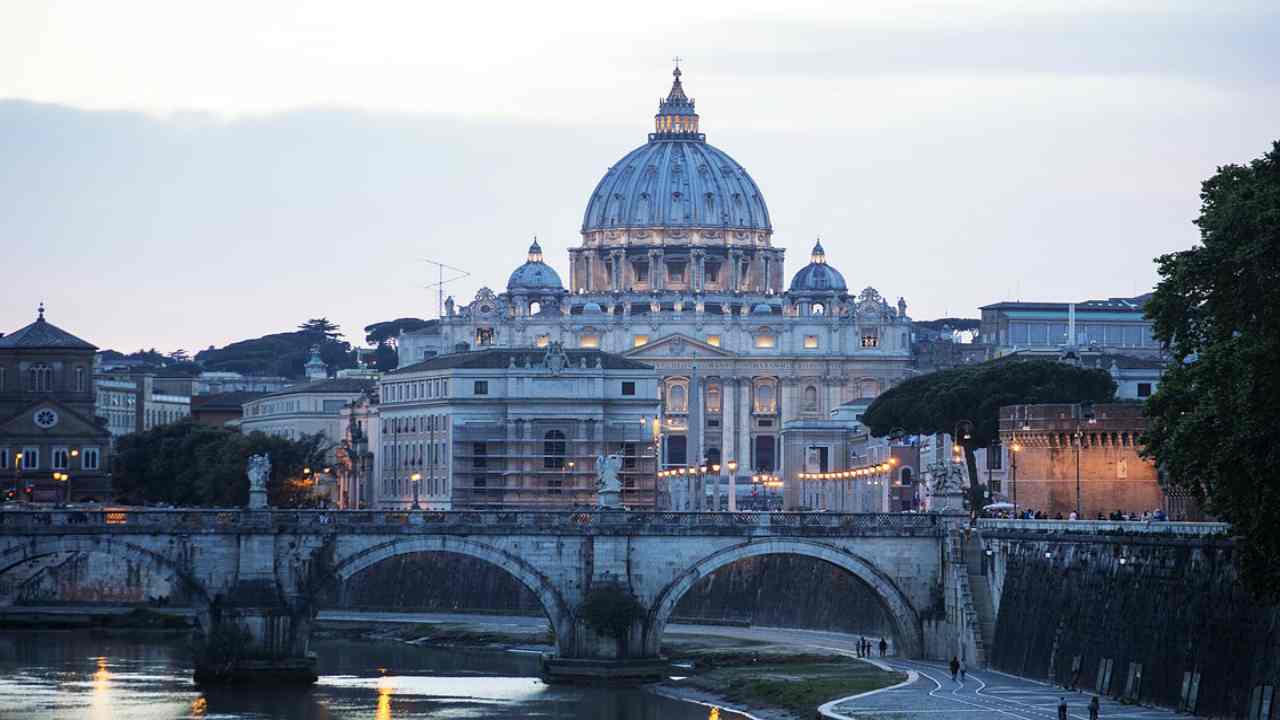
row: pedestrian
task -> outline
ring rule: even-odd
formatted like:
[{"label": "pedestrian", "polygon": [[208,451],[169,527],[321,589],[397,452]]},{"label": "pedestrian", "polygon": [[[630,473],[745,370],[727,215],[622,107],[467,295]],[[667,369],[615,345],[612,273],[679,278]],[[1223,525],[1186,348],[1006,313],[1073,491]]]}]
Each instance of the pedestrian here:
[{"label": "pedestrian", "polygon": [[959,661],[957,657],[953,656],[949,664],[949,666],[953,682],[957,682],[957,675],[959,671]]},{"label": "pedestrian", "polygon": [[960,682],[962,685],[965,683],[966,677],[967,667],[965,662],[961,659],[959,666],[959,670]]},{"label": "pedestrian", "polygon": [[888,647],[887,641],[882,637],[879,644],[880,654],[881,657],[885,657]]},{"label": "pedestrian", "polygon": [[856,653],[859,658],[864,657],[864,648],[865,638],[860,636],[857,642],[857,646]]},{"label": "pedestrian", "polygon": [[1094,695],[1091,699],[1088,707],[1090,720],[1098,720],[1100,711],[1100,704],[1098,696]]},{"label": "pedestrian", "polygon": [[1064,696],[1060,698],[1060,702],[1058,706],[1058,720],[1069,720],[1068,711],[1068,707]]}]

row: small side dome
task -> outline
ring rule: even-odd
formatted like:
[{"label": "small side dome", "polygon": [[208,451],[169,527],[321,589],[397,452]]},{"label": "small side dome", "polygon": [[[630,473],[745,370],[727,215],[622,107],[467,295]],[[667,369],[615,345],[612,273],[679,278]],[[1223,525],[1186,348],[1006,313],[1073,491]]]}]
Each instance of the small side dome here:
[{"label": "small side dome", "polygon": [[842,275],[827,263],[824,250],[819,239],[815,244],[811,256],[810,263],[796,273],[791,283],[789,293],[805,293],[820,292],[824,293],[848,291],[847,285]]},{"label": "small side dome", "polygon": [[761,315],[767,315],[772,313],[772,309],[771,306],[765,303],[759,303],[754,306],[752,310],[752,314]]},{"label": "small side dome", "polygon": [[599,314],[603,312],[602,307],[597,303],[593,301],[590,301],[584,304],[583,309],[583,314]]},{"label": "small side dome", "polygon": [[507,286],[508,291],[521,290],[534,290],[538,291],[563,290],[563,285],[559,276],[554,269],[544,263],[541,247],[535,238],[529,249],[527,262],[515,270],[510,277]]}]

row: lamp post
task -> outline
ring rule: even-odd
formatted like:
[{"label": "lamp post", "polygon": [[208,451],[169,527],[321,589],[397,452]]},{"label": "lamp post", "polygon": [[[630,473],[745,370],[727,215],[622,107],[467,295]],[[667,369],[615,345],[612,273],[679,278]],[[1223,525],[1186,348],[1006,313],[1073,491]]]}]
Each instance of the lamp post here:
[{"label": "lamp post", "polygon": [[20,496],[22,489],[20,486],[21,482],[21,477],[22,463],[24,456],[24,452],[17,452],[15,455],[15,462],[14,466],[15,474],[13,493],[13,498],[15,501],[20,500]]},{"label": "lamp post", "polygon": [[1087,424],[1092,425],[1096,422],[1093,411],[1093,406],[1091,402],[1077,404],[1075,416],[1075,430],[1073,434],[1075,442],[1076,484],[1076,513],[1077,519],[1083,519],[1082,509],[1081,486],[1080,452],[1084,434],[1080,427],[1082,419],[1087,419]]},{"label": "lamp post", "polygon": [[[966,478],[968,477],[967,454],[968,449],[967,444],[972,437],[974,426],[972,422],[966,419],[962,419],[956,423],[953,437],[953,448],[957,450],[955,457],[956,461],[964,466]],[[976,521],[977,514],[982,504],[982,498],[981,487],[976,477],[969,478],[970,486],[970,515],[971,521]]]},{"label": "lamp post", "polygon": [[1017,491],[1016,477],[1017,467],[1017,455],[1023,449],[1015,434],[1010,447],[1010,467],[1011,475],[1010,479],[1013,507],[1013,515],[1016,520],[1018,514]]},{"label": "lamp post", "polygon": [[421,510],[421,507],[419,503],[419,485],[421,478],[421,474],[416,472],[409,477],[412,483],[413,498],[412,505],[412,510]]},{"label": "lamp post", "polygon": [[724,466],[728,473],[728,512],[737,512],[736,501],[736,472],[738,468],[738,463],[731,458]]},{"label": "lamp post", "polygon": [[[66,483],[66,503],[70,504],[72,500],[72,493],[71,476],[67,473],[63,473],[63,478]],[[78,449],[73,449],[69,451],[69,458],[73,460],[79,457],[80,453]],[[71,463],[69,459],[68,464],[68,472],[71,468]]]}]

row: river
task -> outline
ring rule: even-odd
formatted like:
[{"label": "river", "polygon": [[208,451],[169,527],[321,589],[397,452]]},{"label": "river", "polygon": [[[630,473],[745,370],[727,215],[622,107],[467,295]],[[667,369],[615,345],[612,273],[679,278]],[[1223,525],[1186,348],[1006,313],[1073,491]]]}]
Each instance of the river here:
[{"label": "river", "polygon": [[311,643],[319,661],[320,680],[311,688],[298,690],[247,689],[203,690],[192,684],[192,659],[184,639],[167,636],[111,636],[80,631],[0,632],[0,718],[22,720],[60,720],[73,718],[143,720],[213,719],[224,720],[375,720],[529,718],[572,720],[701,720],[717,716],[723,720],[745,720],[743,715],[657,696],[639,689],[608,689],[544,684],[537,676],[539,660],[536,654],[323,639]]}]

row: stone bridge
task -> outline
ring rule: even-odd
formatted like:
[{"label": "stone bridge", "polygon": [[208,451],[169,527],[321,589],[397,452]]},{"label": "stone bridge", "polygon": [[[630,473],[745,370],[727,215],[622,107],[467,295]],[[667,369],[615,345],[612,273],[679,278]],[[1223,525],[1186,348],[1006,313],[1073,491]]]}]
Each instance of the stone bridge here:
[{"label": "stone bridge", "polygon": [[[546,666],[552,676],[651,674],[667,622],[681,597],[701,578],[735,561],[760,555],[787,554],[810,557],[836,565],[860,579],[879,600],[891,622],[899,653],[911,657],[943,654],[951,644],[944,604],[948,535],[963,518],[918,514],[555,512],[520,511],[354,511],[109,509],[94,511],[0,511],[0,604],[13,601],[14,580],[39,567],[43,558],[104,552],[169,578],[195,606],[204,630],[232,620],[280,657],[305,657],[316,595],[391,557],[420,552],[456,553],[492,563],[514,576],[539,598],[554,631],[557,653]],[[628,590],[644,609],[625,635],[606,637],[593,630],[579,613],[590,592],[604,585]]]}]

